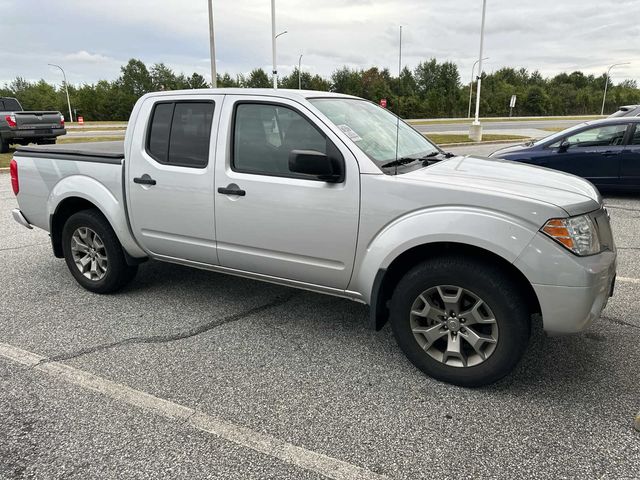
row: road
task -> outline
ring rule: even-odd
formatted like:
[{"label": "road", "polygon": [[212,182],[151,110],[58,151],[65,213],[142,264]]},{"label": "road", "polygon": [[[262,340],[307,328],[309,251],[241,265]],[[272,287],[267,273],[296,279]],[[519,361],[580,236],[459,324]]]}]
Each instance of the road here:
[{"label": "road", "polygon": [[377,334],[367,329],[367,307],[345,300],[157,262],[143,264],[136,280],[121,294],[106,296],[94,295],[76,286],[62,260],[53,258],[46,232],[23,229],[8,214],[16,205],[6,173],[0,176],[0,283],[0,470],[1,479],[40,478],[44,479],[133,478],[317,479],[546,478],[635,478],[640,470],[640,434],[633,430],[633,418],[640,408],[638,369],[640,362],[640,199],[627,196],[607,196],[620,254],[617,289],[601,320],[582,335],[547,339],[536,324],[526,357],[512,375],[492,387],[470,390],[436,382],[415,370],[398,349],[388,326]]},{"label": "road", "polygon": [[[556,119],[552,120],[533,120],[484,122],[484,130],[496,133],[495,131],[510,131],[543,130],[547,128],[567,128],[582,122],[582,120],[567,120]],[[446,132],[450,133],[463,132],[468,132],[470,121],[466,122],[455,123],[418,125],[414,124],[412,125],[421,132],[426,133]],[[69,129],[66,135],[75,137],[80,136],[90,137],[110,135],[111,136],[125,135],[125,130],[93,131],[88,126],[82,129],[78,128]]]},{"label": "road", "polygon": [[[521,121],[507,121],[485,122],[483,126],[485,130],[530,130],[534,129],[541,130],[548,128],[565,128],[582,123],[582,120],[525,120]],[[418,125],[414,124],[412,125],[422,133],[447,132],[468,132],[471,119],[467,122],[440,124],[432,124]]]},{"label": "road", "polygon": [[120,136],[124,137],[126,130],[123,129],[107,130],[73,129],[75,130],[68,130],[65,137],[105,137]]}]

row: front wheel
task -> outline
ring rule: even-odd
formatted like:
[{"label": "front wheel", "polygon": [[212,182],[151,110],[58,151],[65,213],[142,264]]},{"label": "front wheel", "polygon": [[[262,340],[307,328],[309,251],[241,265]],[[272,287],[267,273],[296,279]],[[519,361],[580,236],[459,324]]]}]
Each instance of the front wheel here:
[{"label": "front wheel", "polygon": [[115,233],[106,218],[97,210],[92,209],[81,211],[69,217],[63,228],[62,235],[62,244],[65,260],[70,271],[78,283],[87,290],[98,293],[108,293],[116,291],[128,283],[135,275],[137,271],[137,266],[131,266],[126,263],[124,253]]},{"label": "front wheel", "polygon": [[449,256],[428,260],[409,271],[397,285],[391,301],[391,322],[393,331],[399,345],[413,364],[425,373],[433,378],[460,386],[473,387],[491,384],[511,372],[521,358],[527,346],[530,333],[530,315],[526,300],[511,277],[501,269],[490,263],[461,256]]}]

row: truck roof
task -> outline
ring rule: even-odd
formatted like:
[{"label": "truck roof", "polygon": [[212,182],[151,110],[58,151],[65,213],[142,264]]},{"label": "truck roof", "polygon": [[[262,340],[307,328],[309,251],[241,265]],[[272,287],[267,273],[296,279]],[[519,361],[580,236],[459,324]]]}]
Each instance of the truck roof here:
[{"label": "truck roof", "polygon": [[294,100],[298,100],[319,97],[330,97],[359,99],[359,97],[338,93],[332,92],[308,90],[288,89],[258,88],[217,88],[215,89],[198,89],[176,90],[152,92],[145,95],[145,97],[150,97],[181,94],[190,95],[204,95],[209,94],[228,95],[252,95],[269,96],[281,98],[288,98]]}]

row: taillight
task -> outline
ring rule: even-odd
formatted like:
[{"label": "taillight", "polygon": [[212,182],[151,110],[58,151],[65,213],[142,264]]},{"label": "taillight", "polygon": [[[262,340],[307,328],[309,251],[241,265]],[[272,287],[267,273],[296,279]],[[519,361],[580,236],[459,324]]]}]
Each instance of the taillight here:
[{"label": "taillight", "polygon": [[12,188],[15,195],[18,195],[19,191],[19,190],[18,167],[15,159],[12,159],[10,163],[10,175]]},{"label": "taillight", "polygon": [[16,118],[15,115],[6,115],[5,118],[6,122],[8,123],[9,127],[13,127],[12,128],[17,126]]},{"label": "taillight", "polygon": [[63,127],[64,127],[65,123],[64,116],[62,115],[60,115],[60,126]]}]

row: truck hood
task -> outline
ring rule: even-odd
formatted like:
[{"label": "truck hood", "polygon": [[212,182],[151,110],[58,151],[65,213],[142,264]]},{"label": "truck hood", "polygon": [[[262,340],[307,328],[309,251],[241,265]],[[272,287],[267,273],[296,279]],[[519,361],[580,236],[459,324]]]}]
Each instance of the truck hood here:
[{"label": "truck hood", "polygon": [[444,183],[478,191],[496,192],[504,195],[530,199],[551,204],[563,209],[571,216],[581,214],[598,209],[601,204],[601,198],[597,189],[589,182],[576,176],[546,168],[498,159],[472,156],[456,157],[436,163],[429,167],[413,171],[402,176],[408,179]]}]

